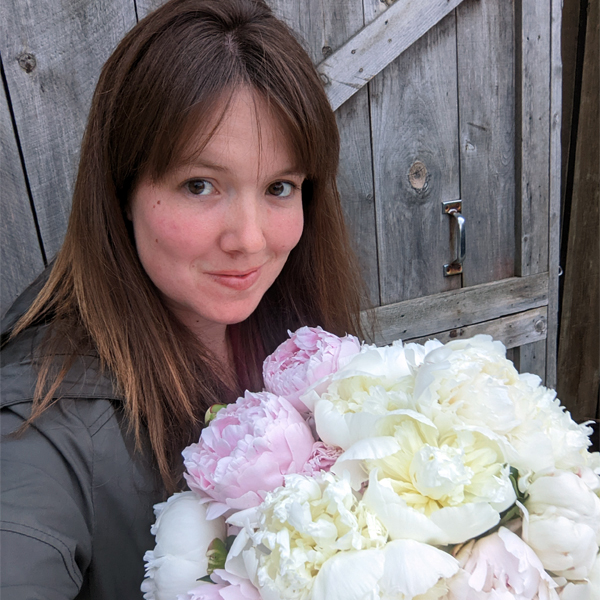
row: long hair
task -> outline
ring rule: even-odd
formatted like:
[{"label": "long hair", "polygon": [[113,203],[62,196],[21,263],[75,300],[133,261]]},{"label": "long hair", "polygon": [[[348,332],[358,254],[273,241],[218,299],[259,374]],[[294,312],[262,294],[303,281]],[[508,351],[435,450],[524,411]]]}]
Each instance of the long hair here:
[{"label": "long hair", "polygon": [[[55,401],[61,380],[79,353],[92,348],[116,384],[130,425],[138,441],[145,428],[167,491],[177,489],[181,449],[198,438],[205,409],[244,388],[261,389],[261,362],[286,336],[286,331],[304,325],[320,325],[333,333],[360,332],[359,314],[362,291],[357,264],[350,249],[335,181],[339,155],[339,137],[334,116],[312,62],[288,28],[274,16],[262,0],[172,0],[145,18],[127,34],[103,68],[94,96],[83,141],[68,230],[47,284],[16,327],[13,336],[32,325],[49,321],[30,423]],[[248,320],[228,328],[240,387],[232,391],[220,380],[217,359],[166,307],[140,263],[126,212],[131,193],[142,176],[158,180],[181,158],[194,132],[222,117],[229,98],[241,86],[249,87],[265,100],[282,127],[297,162],[307,176],[302,193],[305,226],[301,238],[279,276]]]}]

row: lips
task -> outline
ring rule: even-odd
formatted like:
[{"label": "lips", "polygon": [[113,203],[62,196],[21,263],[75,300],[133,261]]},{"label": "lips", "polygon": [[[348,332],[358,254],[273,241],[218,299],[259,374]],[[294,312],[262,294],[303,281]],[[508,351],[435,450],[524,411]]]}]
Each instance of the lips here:
[{"label": "lips", "polygon": [[252,269],[243,271],[229,271],[211,272],[207,273],[215,282],[226,287],[239,291],[243,291],[248,289],[259,279],[261,267],[257,267]]}]

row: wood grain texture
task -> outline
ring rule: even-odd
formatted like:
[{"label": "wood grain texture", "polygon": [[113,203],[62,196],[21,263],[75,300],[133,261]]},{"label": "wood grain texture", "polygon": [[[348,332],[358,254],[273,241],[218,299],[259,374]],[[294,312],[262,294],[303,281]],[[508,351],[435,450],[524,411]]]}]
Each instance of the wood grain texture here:
[{"label": "wood grain texture", "polygon": [[370,133],[369,102],[368,89],[363,89],[341,106],[336,112],[341,141],[340,164],[337,180],[346,222],[348,227],[353,247],[358,257],[362,274],[369,296],[369,306],[377,306],[381,303],[380,294],[374,190],[373,183],[372,156]]},{"label": "wood grain texture", "polygon": [[136,22],[133,1],[109,0],[101,2],[74,0],[67,3],[58,3],[51,0],[8,0],[0,6],[0,47],[26,168],[46,254],[50,259],[60,247],[67,223],[81,139],[93,90],[102,65],[123,35]]},{"label": "wood grain texture", "polygon": [[462,212],[466,220],[468,248],[463,268],[463,286],[470,286],[514,276],[515,148],[514,76],[514,12],[511,3],[494,0],[481,1],[464,3],[457,8],[457,53],[458,67],[460,156]]},{"label": "wood grain texture", "polygon": [[162,5],[166,3],[167,0],[135,0],[135,3],[137,11],[138,20],[142,19],[149,13],[158,8]]},{"label": "wood grain texture", "polygon": [[38,240],[21,162],[4,86],[0,84],[0,182],[0,212],[2,216],[2,242],[0,246],[0,260],[2,281],[0,299],[0,314],[3,315],[17,297],[44,267],[42,255]]},{"label": "wood grain texture", "polygon": [[517,277],[433,295],[429,297],[419,298],[381,307],[373,311],[377,327],[377,333],[374,342],[378,344],[387,344],[396,339],[405,339],[420,337],[487,321],[547,305],[547,277],[543,274],[523,278]]},{"label": "wood grain texture", "polygon": [[516,0],[516,64],[517,138],[516,174],[517,193],[516,222],[516,275],[526,275],[548,271],[549,195],[550,135],[550,96],[551,0]]},{"label": "wood grain texture", "polygon": [[544,340],[546,335],[546,307],[542,307],[511,315],[494,320],[437,333],[435,336],[426,336],[403,340],[407,342],[425,343],[428,339],[436,339],[443,343],[458,339],[465,339],[480,334],[487,334],[500,341],[509,349],[525,345],[532,345],[540,340]]},{"label": "wood grain texture", "polygon": [[[380,304],[375,217],[368,91],[366,87],[341,106],[336,112],[341,141],[340,166],[338,176],[338,184],[345,216],[352,242],[358,256],[369,295],[370,303],[376,305]],[[295,31],[314,63],[321,61],[323,56],[341,46],[364,25],[362,0],[354,0],[339,4],[333,4],[324,0],[268,0],[273,12]]]},{"label": "wood grain texture", "polygon": [[555,387],[546,382],[546,349],[548,342],[548,337],[547,339],[531,343],[525,344],[518,348],[514,361],[517,368],[521,373],[533,373],[539,376],[544,384],[550,387]]},{"label": "wood grain texture", "polygon": [[[557,379],[558,316],[559,310],[559,274],[560,250],[561,181],[562,79],[561,44],[561,18],[562,0],[551,0],[550,84],[550,129],[549,205],[548,240],[549,283],[548,334],[546,352],[546,372],[545,383],[550,387],[556,387]],[[596,79],[598,76],[598,61],[596,57]],[[598,39],[596,38],[596,51],[598,47]],[[598,103],[598,95],[596,90],[596,103]],[[596,158],[596,168],[600,164]],[[595,129],[598,134],[599,130],[597,125]]]},{"label": "wood grain texture", "polygon": [[599,34],[599,3],[590,3],[587,26],[582,85],[579,126],[577,137],[574,182],[569,231],[560,334],[558,372],[558,395],[577,421],[598,418],[600,414],[598,403],[600,380],[600,245],[599,236],[600,176],[599,172],[600,154],[598,99],[600,95],[600,86],[598,68],[600,39]]},{"label": "wood grain texture", "polygon": [[458,147],[455,19],[452,13],[423,36],[371,82],[371,114],[381,298],[383,305],[460,287],[460,277],[443,277],[443,265],[455,257],[455,248],[451,242],[452,218],[442,213],[442,201],[458,199],[460,195]]},{"label": "wood grain texture", "polygon": [[318,69],[326,82],[326,90],[333,108],[336,109],[380,72],[398,56],[457,6],[463,0],[397,0],[385,12],[346,43],[336,52],[319,64]]}]

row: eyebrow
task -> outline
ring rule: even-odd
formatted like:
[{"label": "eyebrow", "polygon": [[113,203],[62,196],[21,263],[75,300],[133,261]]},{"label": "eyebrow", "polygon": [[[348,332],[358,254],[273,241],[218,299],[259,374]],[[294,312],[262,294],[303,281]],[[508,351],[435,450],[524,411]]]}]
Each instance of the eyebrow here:
[{"label": "eyebrow", "polygon": [[[183,162],[181,166],[183,168],[191,167],[211,169],[220,172],[228,172],[227,168],[221,165],[206,160],[192,159],[191,160]],[[290,168],[276,173],[272,176],[276,178],[281,177],[291,177],[306,178],[306,174],[294,168]]]}]

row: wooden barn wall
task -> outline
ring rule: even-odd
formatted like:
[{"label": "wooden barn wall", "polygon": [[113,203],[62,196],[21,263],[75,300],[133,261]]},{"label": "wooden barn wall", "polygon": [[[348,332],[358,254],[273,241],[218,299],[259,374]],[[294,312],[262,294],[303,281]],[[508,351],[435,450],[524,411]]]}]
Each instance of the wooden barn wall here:
[{"label": "wooden barn wall", "polygon": [[[528,0],[465,0],[336,111],[342,140],[342,164],[339,185],[354,242],[358,248],[372,304],[401,303],[419,323],[440,318],[440,331],[448,330],[454,297],[465,303],[456,319],[462,335],[483,331],[514,332],[511,355],[522,369],[544,374],[548,363],[548,383],[556,382],[552,358],[556,353],[553,269],[558,267],[558,246],[547,242],[560,213],[551,201],[560,182],[560,151],[548,151],[554,130],[560,123],[560,89],[548,85],[550,73],[536,65],[552,63],[560,83],[560,38],[553,29],[560,20],[560,2]],[[0,50],[2,69],[0,172],[3,227],[1,313],[59,248],[66,227],[81,138],[93,89],[102,65],[124,33],[163,0],[69,0],[58,5],[50,1],[6,0],[0,7]],[[342,2],[269,0],[275,11],[300,34],[314,62],[318,64],[393,3],[376,0],[346,0]],[[440,278],[440,263],[453,252],[449,218],[436,206],[435,218],[430,218],[432,198],[459,198],[463,189],[470,189],[464,210],[470,226],[464,275],[452,278]],[[463,321],[469,310],[485,319],[509,314],[501,308],[511,305],[510,315],[489,327],[481,320]],[[567,277],[578,269],[563,262],[566,289],[577,285]],[[595,405],[591,399],[579,416],[591,416]],[[420,298],[437,294],[440,300],[420,304]],[[521,292],[529,299],[517,315]],[[566,403],[578,407],[580,390]],[[563,335],[571,330],[563,312]],[[525,319],[530,325],[529,333],[519,330]],[[565,80],[569,108],[569,72]],[[580,183],[579,198],[587,194]]]},{"label": "wooden barn wall", "polygon": [[[33,2],[21,0],[7,0],[0,4],[0,52],[3,87],[9,110],[2,110],[2,219],[11,218],[10,228],[4,222],[2,228],[8,239],[2,239],[2,282],[1,297],[3,313],[37,271],[53,257],[61,246],[69,214],[80,145],[93,91],[102,66],[118,42],[136,22],[134,1],[110,0],[94,2],[75,0],[60,4],[60,8],[53,2]],[[31,210],[21,210],[27,205]]]}]

